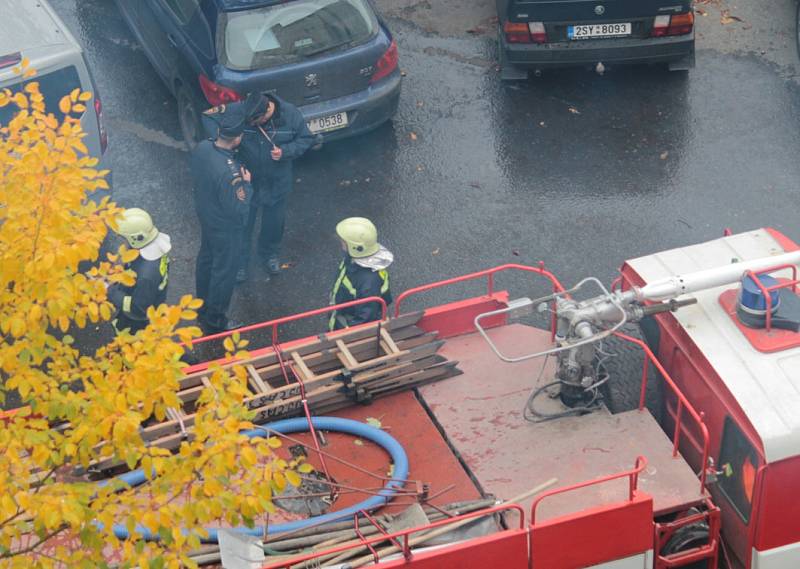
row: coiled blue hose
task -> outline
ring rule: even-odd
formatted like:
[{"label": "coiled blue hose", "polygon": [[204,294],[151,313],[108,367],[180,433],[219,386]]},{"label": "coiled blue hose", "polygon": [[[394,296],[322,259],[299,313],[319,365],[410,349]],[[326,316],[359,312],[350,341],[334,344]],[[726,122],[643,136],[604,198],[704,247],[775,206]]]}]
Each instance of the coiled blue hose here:
[{"label": "coiled blue hose", "polygon": [[[361,510],[370,510],[387,503],[402,486],[408,475],[409,465],[407,455],[398,441],[386,432],[367,424],[348,419],[332,417],[312,417],[314,429],[339,432],[354,435],[371,441],[379,445],[390,454],[394,465],[394,476],[378,494],[348,508],[297,521],[269,525],[267,529],[269,534],[298,530],[313,525],[341,520],[351,516]],[[309,430],[307,418],[294,418],[276,422],[241,433],[249,437],[270,436],[271,432],[287,434]],[[140,469],[120,475],[116,479],[122,481],[131,486],[137,486],[147,481],[144,471]],[[233,529],[246,535],[261,536],[266,532],[262,525],[254,528],[238,527]],[[123,524],[114,524],[113,529],[116,538],[127,539],[131,536]],[[157,540],[158,536],[145,527],[137,526],[136,530],[146,540]],[[209,536],[202,541],[214,543],[218,541],[218,528],[205,528]]]}]

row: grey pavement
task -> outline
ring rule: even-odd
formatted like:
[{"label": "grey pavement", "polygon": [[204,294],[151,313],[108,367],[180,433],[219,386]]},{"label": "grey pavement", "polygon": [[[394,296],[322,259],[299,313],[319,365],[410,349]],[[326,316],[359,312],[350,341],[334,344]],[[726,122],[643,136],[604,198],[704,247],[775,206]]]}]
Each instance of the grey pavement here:
[{"label": "grey pavement", "polygon": [[[800,166],[798,61],[794,40],[794,1],[788,0],[735,4],[713,0],[699,3],[697,68],[687,74],[670,74],[659,68],[611,68],[602,77],[585,70],[551,72],[523,83],[504,85],[499,82],[492,1],[377,0],[397,38],[405,77],[399,112],[393,122],[358,139],[331,144],[299,161],[296,169],[297,183],[290,203],[285,255],[289,268],[267,283],[263,269],[255,268],[252,281],[237,289],[231,316],[252,323],[324,305],[340,253],[332,230],[341,217],[364,214],[376,222],[383,242],[397,254],[391,281],[394,291],[504,263],[534,264],[542,259],[567,285],[592,274],[608,282],[624,259],[712,238],[730,226],[735,232],[770,225],[799,240]],[[172,235],[174,246],[170,298],[194,292],[194,259],[199,243],[186,155],[181,149],[175,104],[109,0],[53,0],[54,5],[86,47],[102,94],[111,137],[110,157],[118,203],[150,209],[161,229]],[[531,295],[540,290],[518,276],[499,281],[513,288],[513,295]],[[482,289],[477,285],[425,297],[433,303]],[[293,329],[294,333],[322,332],[322,319]]]}]

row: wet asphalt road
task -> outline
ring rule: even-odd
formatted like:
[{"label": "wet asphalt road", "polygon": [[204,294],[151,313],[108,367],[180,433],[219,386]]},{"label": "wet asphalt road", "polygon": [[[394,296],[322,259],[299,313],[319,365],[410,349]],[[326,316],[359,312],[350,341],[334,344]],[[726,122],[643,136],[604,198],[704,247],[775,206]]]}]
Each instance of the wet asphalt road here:
[{"label": "wet asphalt road", "polygon": [[[698,17],[698,67],[686,76],[652,68],[612,68],[602,77],[583,70],[550,73],[539,79],[508,86],[499,83],[489,1],[481,0],[454,19],[420,0],[381,1],[398,41],[405,78],[399,112],[393,122],[359,139],[331,144],[298,162],[297,181],[290,205],[284,259],[292,266],[268,283],[259,267],[235,295],[231,316],[252,323],[324,305],[340,252],[332,229],[346,215],[366,215],[376,222],[383,242],[397,254],[391,282],[396,290],[509,262],[532,264],[542,259],[567,285],[592,274],[607,282],[624,259],[716,237],[728,226],[737,231],[771,225],[800,240],[799,141],[800,91],[792,27],[793,0],[772,0],[770,11],[709,2]],[[194,259],[199,243],[186,155],[181,149],[174,103],[110,0],[52,0],[55,7],[86,47],[100,90],[111,135],[110,159],[114,174],[114,196],[121,205],[143,207],[152,212],[160,229],[172,235],[174,245],[170,299],[194,292]],[[521,278],[506,278],[514,296],[536,294]],[[744,21],[722,25],[719,10],[729,9]],[[480,287],[427,297],[438,302]],[[296,332],[322,331],[321,320]]]}]

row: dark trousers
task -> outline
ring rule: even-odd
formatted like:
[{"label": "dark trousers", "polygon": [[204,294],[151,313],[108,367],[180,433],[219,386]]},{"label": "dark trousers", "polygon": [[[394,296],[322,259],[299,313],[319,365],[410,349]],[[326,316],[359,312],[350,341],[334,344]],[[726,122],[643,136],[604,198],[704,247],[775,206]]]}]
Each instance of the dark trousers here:
[{"label": "dark trousers", "polygon": [[212,230],[201,226],[201,244],[196,263],[196,295],[205,302],[199,311],[199,321],[206,331],[211,332],[223,330],[228,323],[226,313],[229,307],[235,285],[235,279],[239,261],[239,252],[241,248],[242,229]]},{"label": "dark trousers", "polygon": [[286,205],[286,193],[276,197],[265,197],[261,194],[256,196],[250,211],[241,250],[241,263],[240,268],[247,268],[249,264],[252,237],[256,224],[258,211],[261,210],[261,225],[257,240],[257,249],[260,256],[267,259],[273,256],[278,256],[285,229]]}]

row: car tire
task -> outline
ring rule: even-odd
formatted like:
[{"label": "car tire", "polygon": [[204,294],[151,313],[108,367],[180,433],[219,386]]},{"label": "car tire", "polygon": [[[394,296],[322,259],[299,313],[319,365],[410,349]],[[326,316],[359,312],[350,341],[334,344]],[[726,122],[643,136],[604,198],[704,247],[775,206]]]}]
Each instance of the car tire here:
[{"label": "car tire", "polygon": [[[606,406],[612,414],[638,409],[641,391],[642,373],[645,355],[644,351],[634,344],[612,335],[603,340],[603,352],[615,355],[607,358],[601,363],[610,378],[600,388]],[[645,405],[658,423],[662,421],[664,407],[663,382],[652,364],[648,364],[647,386],[645,396]],[[629,324],[619,330],[624,334],[639,339],[643,339],[639,325]]]},{"label": "car tire", "polygon": [[179,85],[177,89],[176,94],[178,117],[180,127],[186,149],[190,151],[198,144],[202,137],[202,125],[200,121],[200,116],[197,106],[190,90],[185,85]]}]

